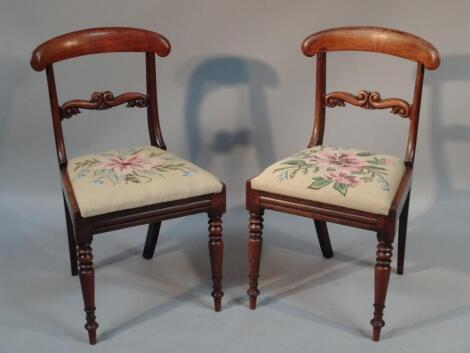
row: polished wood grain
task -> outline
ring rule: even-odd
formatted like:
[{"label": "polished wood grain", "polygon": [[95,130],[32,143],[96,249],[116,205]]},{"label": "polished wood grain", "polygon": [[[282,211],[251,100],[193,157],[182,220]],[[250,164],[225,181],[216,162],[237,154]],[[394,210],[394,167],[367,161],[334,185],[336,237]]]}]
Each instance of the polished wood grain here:
[{"label": "polished wood grain", "polygon": [[129,92],[121,94],[115,97],[113,93],[109,91],[105,91],[103,92],[96,92],[92,93],[90,100],[76,99],[65,102],[61,107],[61,111],[62,119],[67,119],[72,117],[72,116],[80,113],[80,109],[95,110],[105,110],[127,103],[127,107],[146,107],[148,98],[147,95],[135,92]]},{"label": "polished wood grain", "polygon": [[96,331],[99,326],[96,320],[95,309],[96,311],[95,302],[95,277],[93,263],[93,258],[92,249],[89,243],[78,243],[79,276],[81,284],[84,306],[84,310],[86,314],[86,321],[85,328],[88,332],[90,344],[94,345],[97,341],[96,335]]},{"label": "polished wood grain", "polygon": [[222,276],[223,254],[222,225],[222,218],[220,213],[208,212],[209,218],[209,243],[208,241],[211,266],[212,271],[213,289],[211,294],[214,299],[214,305],[215,311],[221,311],[221,300],[224,294],[222,290]]},{"label": "polished wood grain", "polygon": [[68,238],[69,252],[71,268],[71,272],[72,276],[78,275],[78,269],[77,248],[72,221],[70,216],[65,197],[63,194],[63,198],[66,220],[67,234]]},{"label": "polished wood grain", "polygon": [[325,125],[325,106],[324,101],[326,90],[326,52],[322,51],[318,53],[316,60],[316,79],[315,102],[315,108],[314,125],[310,141],[307,147],[311,147],[323,144],[323,140]]},{"label": "polished wood grain", "polygon": [[[398,219],[400,219],[398,253],[398,274],[403,272],[407,224],[415,153],[417,142],[421,97],[425,69],[436,69],[439,65],[439,53],[432,45],[420,38],[404,32],[376,27],[344,27],[317,32],[307,37],[302,44],[302,49],[305,55],[310,56],[316,55],[316,84],[314,125],[308,147],[324,144],[325,118],[325,107],[341,106],[347,103],[367,109],[391,109],[391,112],[409,120],[408,138],[405,156],[403,162],[406,168],[387,215],[375,214],[313,201],[266,192],[252,189],[249,179],[246,185],[246,207],[250,214],[248,247],[249,265],[249,284],[248,293],[250,300],[250,308],[256,308],[256,299],[259,294],[258,283],[260,259],[261,255],[263,214],[266,209],[314,219],[321,249],[325,258],[332,257],[333,253],[327,227],[328,222],[369,230],[377,233],[377,246],[375,276],[375,290],[374,313],[371,322],[373,329],[373,341],[379,341],[381,330],[384,325],[383,314],[391,269],[392,253]],[[362,90],[356,95],[341,91],[326,93],[326,67],[327,51],[361,51],[381,53],[398,56],[418,62],[412,104],[401,98],[382,98],[378,92]]]},{"label": "polished wood grain", "polygon": [[437,68],[440,63],[440,58],[438,50],[431,44],[423,39],[412,34],[392,29],[376,27],[358,26],[360,27],[342,27],[325,30],[312,34],[305,39],[302,44],[302,51],[307,56],[313,56],[322,51],[328,52],[335,51],[357,51],[383,53],[404,58],[421,63],[428,69],[432,70]]},{"label": "polished wood grain", "polygon": [[262,236],[263,224],[263,215],[264,211],[260,209],[257,212],[253,211],[250,212],[249,229],[248,254],[249,264],[249,288],[247,292],[250,301],[249,306],[253,311],[256,307],[257,296],[259,295],[258,284],[259,272],[263,240]]},{"label": "polished wood grain", "polygon": [[393,245],[392,247],[393,240],[390,240],[390,234],[386,234],[383,239],[380,233],[378,235],[378,242],[376,254],[375,279],[375,291],[374,310],[373,317],[371,321],[371,324],[373,328],[373,341],[379,341],[382,327],[384,327],[385,323],[383,319],[383,311],[385,307],[385,303],[390,277]]},{"label": "polished wood grain", "polygon": [[125,27],[107,27],[103,28],[95,28],[82,30],[69,33],[53,38],[39,45],[33,52],[30,61],[33,70],[42,71],[50,64],[80,56],[92,54],[118,52],[150,52],[156,54],[161,57],[167,56],[170,52],[171,46],[168,40],[160,34],[150,31],[141,29]]},{"label": "polished wood grain", "polygon": [[390,98],[382,99],[378,91],[371,92],[363,90],[356,95],[347,92],[337,91],[329,93],[325,95],[324,102],[327,107],[345,106],[346,102],[353,105],[367,109],[386,109],[391,108],[391,112],[405,118],[409,117],[411,109],[410,104],[404,100],[399,98]]},{"label": "polished wood grain", "polygon": [[[45,69],[48,87],[55,142],[64,199],[72,275],[78,274],[80,279],[86,316],[85,328],[88,333],[90,345],[97,343],[97,325],[95,311],[95,279],[93,261],[92,242],[95,235],[128,227],[149,224],[143,255],[147,260],[153,257],[162,221],[179,217],[201,213],[209,213],[210,229],[209,255],[212,269],[214,309],[220,312],[223,293],[222,288],[222,266],[223,252],[222,229],[222,216],[226,211],[226,192],[225,185],[220,193],[203,195],[179,200],[155,204],[86,218],[82,217],[67,170],[67,158],[62,127],[64,120],[80,112],[80,109],[104,110],[126,103],[130,107],[146,107],[150,144],[159,148],[166,149],[160,125],[157,102],[156,71],[155,55],[164,56],[169,55],[170,45],[167,39],[157,33],[139,29],[111,27],[91,29],[69,33],[47,41],[35,49],[31,57],[31,66],[36,70],[40,71]],[[146,93],[128,92],[116,96],[110,91],[92,93],[91,100],[73,99],[59,105],[53,63],[78,56],[91,54],[117,52],[135,52],[145,52],[146,82]]]}]

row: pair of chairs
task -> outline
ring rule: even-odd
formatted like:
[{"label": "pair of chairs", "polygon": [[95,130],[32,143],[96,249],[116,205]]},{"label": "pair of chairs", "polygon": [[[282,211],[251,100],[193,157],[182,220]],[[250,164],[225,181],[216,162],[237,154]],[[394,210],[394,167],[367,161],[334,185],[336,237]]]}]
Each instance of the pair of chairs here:
[{"label": "pair of chairs", "polygon": [[[166,57],[170,51],[170,42],[160,34],[140,29],[115,27],[90,29],[69,33],[52,39],[35,48],[31,58],[31,66],[38,71],[46,70],[53,125],[64,201],[72,275],[79,275],[83,296],[89,342],[95,345],[97,325],[95,314],[95,279],[91,244],[95,234],[138,225],[149,224],[143,255],[144,259],[151,259],[157,243],[161,221],[198,213],[207,213],[209,217],[209,250],[213,283],[212,294],[215,311],[221,311],[223,246],[222,233],[222,216],[226,210],[226,186],[207,171],[168,152],[161,132],[157,103],[155,56]],[[343,27],[315,33],[304,40],[301,51],[308,57],[316,55],[316,83],[314,128],[308,148],[270,166],[246,184],[246,206],[249,212],[249,304],[255,310],[258,293],[258,282],[262,244],[263,214],[265,209],[288,213],[313,219],[324,258],[331,258],[333,254],[326,223],[331,222],[374,231],[378,240],[375,273],[375,308],[372,323],[374,340],[378,342],[383,325],[383,310],[390,276],[393,244],[398,220],[398,273],[403,274],[406,233],[414,158],[415,154],[424,71],[439,67],[439,53],[433,46],[419,37],[399,31],[374,27]],[[90,100],[73,99],[59,105],[53,69],[53,63],[79,56],[111,52],[146,52],[146,93],[128,92],[115,96],[110,91],[93,93]],[[356,95],[340,91],[326,93],[326,53],[334,51],[361,51],[382,53],[402,57],[418,63],[412,105],[400,98],[382,99],[378,92],[361,91]],[[61,122],[80,113],[80,109],[105,110],[123,104],[132,107],[146,107],[150,145],[86,155],[67,160]],[[386,155],[323,144],[326,107],[343,106],[347,103],[367,109],[391,109],[392,113],[409,120],[410,125],[405,159]]]}]

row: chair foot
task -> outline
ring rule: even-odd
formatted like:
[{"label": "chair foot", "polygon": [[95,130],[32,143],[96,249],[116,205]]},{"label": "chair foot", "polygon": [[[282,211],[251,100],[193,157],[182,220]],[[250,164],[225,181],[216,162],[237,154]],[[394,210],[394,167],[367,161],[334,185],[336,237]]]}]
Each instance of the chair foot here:
[{"label": "chair foot", "polygon": [[222,220],[221,215],[215,215],[209,214],[209,250],[213,284],[213,289],[211,294],[214,300],[214,309],[217,313],[221,311],[221,306],[222,298],[224,294],[222,290],[222,277],[223,255],[222,225]]},{"label": "chair foot", "polygon": [[383,320],[383,311],[385,307],[385,301],[387,293],[391,270],[392,254],[393,247],[390,241],[381,240],[379,235],[376,256],[377,256],[375,270],[375,292],[374,315],[370,323],[373,328],[373,341],[379,341],[381,330],[385,323]]},{"label": "chair foot", "polygon": [[88,332],[90,345],[96,344],[96,331],[99,325],[96,321],[95,310],[95,285],[94,274],[92,249],[89,243],[79,244],[78,249],[79,274],[85,308],[84,310],[86,314],[86,321],[85,328]]},{"label": "chair foot", "polygon": [[221,311],[222,303],[222,299],[221,295],[220,297],[213,296],[214,304],[214,310],[215,312],[219,312]]},{"label": "chair foot", "polygon": [[262,218],[264,211],[260,210],[259,212],[250,212],[249,227],[248,253],[249,269],[249,287],[247,291],[250,302],[250,309],[254,310],[256,307],[256,301],[259,294],[258,285],[259,272],[263,238],[262,240],[263,218]]},{"label": "chair foot", "polygon": [[248,291],[249,297],[249,307],[251,310],[255,310],[257,305],[257,296],[259,295],[259,291],[253,292]]},{"label": "chair foot", "polygon": [[378,342],[380,340],[381,328],[382,327],[373,327],[373,341]]},{"label": "chair foot", "polygon": [[[95,345],[97,342],[96,333],[97,327],[98,329],[98,325],[95,321],[95,325],[90,325],[86,324],[85,327],[85,328],[88,332],[89,342],[91,345]],[[93,315],[94,317],[94,312]]]}]

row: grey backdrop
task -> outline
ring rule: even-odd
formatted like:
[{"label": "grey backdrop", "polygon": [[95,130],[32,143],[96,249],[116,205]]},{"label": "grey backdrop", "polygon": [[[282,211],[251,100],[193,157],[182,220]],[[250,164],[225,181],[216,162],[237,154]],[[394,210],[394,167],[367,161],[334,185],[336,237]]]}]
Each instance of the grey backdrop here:
[{"label": "grey backdrop", "polygon": [[[97,273],[97,314],[100,325],[97,351],[226,352],[327,352],[352,351],[467,352],[470,348],[470,266],[467,224],[470,189],[468,185],[470,127],[467,110],[470,84],[469,1],[351,1],[345,0],[289,1],[204,0],[196,1],[118,0],[112,1],[0,0],[0,352],[22,352],[33,348],[35,352],[92,351],[87,345],[78,279],[69,276],[65,228],[45,76],[30,69],[28,59],[33,48],[46,39],[72,30],[100,26],[133,26],[157,31],[168,37],[174,47],[169,57],[157,61],[160,116],[166,143],[171,151],[195,162],[217,175],[228,184],[229,210],[225,218],[226,255],[224,312],[216,314],[211,311],[205,216],[196,216],[164,223],[155,258],[145,262],[140,256],[146,229],[140,226],[96,238],[94,245]],[[369,320],[372,313],[373,271],[375,242],[373,233],[331,225],[330,232],[336,256],[330,261],[322,259],[311,220],[267,213],[259,310],[250,313],[246,301],[246,214],[243,208],[244,181],[274,161],[305,147],[313,125],[314,61],[301,55],[300,44],[306,35],[325,28],[347,25],[376,25],[404,30],[426,38],[441,51],[442,65],[436,72],[426,72],[410,219],[408,249],[405,276],[391,278],[382,343],[371,343]],[[137,54],[115,54],[75,59],[55,65],[60,100],[89,96],[93,90],[144,90],[144,56]],[[412,62],[382,55],[336,54],[328,56],[328,90],[378,89],[384,96],[401,96],[411,100],[415,66]],[[97,114],[85,112],[64,124],[69,156],[147,142],[145,111],[118,108]],[[326,142],[404,156],[407,123],[384,111],[374,112],[350,108],[328,110]]]}]

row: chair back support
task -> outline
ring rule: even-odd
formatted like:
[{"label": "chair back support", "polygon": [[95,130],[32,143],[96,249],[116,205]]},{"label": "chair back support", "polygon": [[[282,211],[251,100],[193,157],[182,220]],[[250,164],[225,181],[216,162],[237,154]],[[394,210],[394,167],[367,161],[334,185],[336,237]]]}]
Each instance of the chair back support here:
[{"label": "chair back support", "polygon": [[[32,53],[30,62],[33,69],[39,71],[46,70],[52,118],[58,158],[60,166],[66,165],[67,160],[62,129],[62,120],[70,118],[80,113],[80,109],[99,110],[108,109],[126,103],[128,107],[147,107],[147,113],[150,141],[153,146],[166,149],[161,130],[159,120],[157,100],[155,60],[155,54],[161,57],[167,56],[171,49],[169,41],[163,36],[157,33],[141,29],[121,27],[109,27],[88,29],[69,33],[51,39],[38,46]],[[89,100],[78,99],[70,100],[59,106],[53,68],[53,63],[80,56],[86,55],[113,52],[145,52],[146,58],[146,94],[135,92],[127,92],[116,96],[110,91],[92,93]]]},{"label": "chair back support", "polygon": [[[440,65],[439,53],[436,48],[426,41],[409,33],[395,30],[376,27],[341,27],[315,33],[307,37],[302,44],[302,51],[307,56],[317,56],[316,71],[316,94],[314,127],[310,141],[309,148],[323,143],[325,120],[325,107],[343,106],[347,103],[367,109],[391,109],[391,113],[410,120],[405,160],[406,167],[412,168],[416,146],[422,88],[425,68],[431,70],[435,69]],[[401,57],[417,62],[417,70],[412,104],[400,98],[390,98],[382,99],[379,92],[362,90],[356,95],[346,92],[339,91],[326,93],[326,53],[330,51],[357,51],[381,53]]]}]

